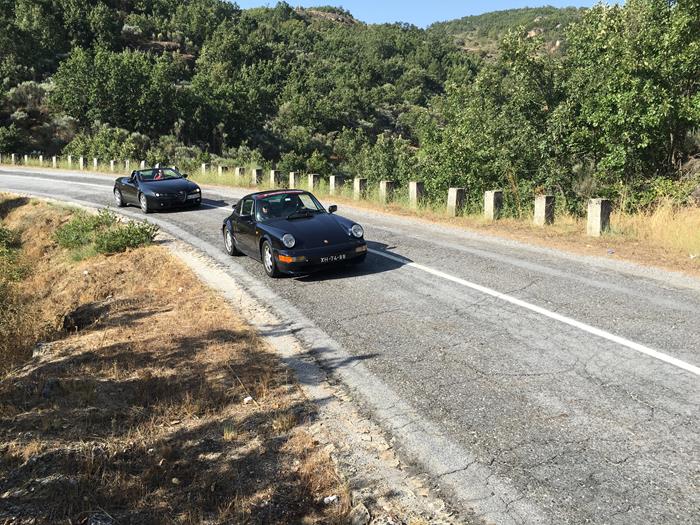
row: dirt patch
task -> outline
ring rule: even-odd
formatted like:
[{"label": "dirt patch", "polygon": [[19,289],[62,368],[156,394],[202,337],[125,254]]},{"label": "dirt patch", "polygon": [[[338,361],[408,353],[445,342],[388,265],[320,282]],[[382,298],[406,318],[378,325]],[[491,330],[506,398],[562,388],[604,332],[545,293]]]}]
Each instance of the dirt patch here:
[{"label": "dirt patch", "polygon": [[[186,267],[157,245],[108,257],[99,255],[76,263],[53,243],[52,230],[69,219],[71,210],[33,201],[5,199],[0,206],[3,225],[21,233],[21,258],[32,270],[20,283],[21,300],[31,319],[31,333],[21,342],[24,347],[0,381],[0,522],[23,523],[241,523],[341,523],[351,508],[348,487],[325,449],[306,431],[315,418],[315,408],[303,396],[290,372],[223,300],[202,285]],[[322,500],[331,494],[339,497],[329,505]]]}]

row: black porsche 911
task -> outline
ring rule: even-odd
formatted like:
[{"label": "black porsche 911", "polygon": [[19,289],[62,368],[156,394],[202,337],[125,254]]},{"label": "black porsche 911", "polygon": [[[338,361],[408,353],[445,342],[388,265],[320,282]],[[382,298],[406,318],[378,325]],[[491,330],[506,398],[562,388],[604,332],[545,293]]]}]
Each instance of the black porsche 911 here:
[{"label": "black porsche 911", "polygon": [[244,254],[261,261],[267,274],[271,277],[276,277],[281,273],[304,274],[342,263],[361,263],[365,259],[367,252],[363,228],[352,221],[334,214],[338,206],[330,206],[328,212],[311,193],[301,190],[273,190],[246,195],[234,207],[233,213],[225,219],[222,229],[225,249],[229,255]]},{"label": "black porsche 911", "polygon": [[130,176],[118,178],[115,182],[113,192],[116,205],[122,207],[131,204],[138,205],[144,213],[159,210],[198,206],[202,203],[201,190],[198,185],[191,181],[187,180],[187,175],[182,175],[174,168],[167,167],[155,168],[133,171]]}]

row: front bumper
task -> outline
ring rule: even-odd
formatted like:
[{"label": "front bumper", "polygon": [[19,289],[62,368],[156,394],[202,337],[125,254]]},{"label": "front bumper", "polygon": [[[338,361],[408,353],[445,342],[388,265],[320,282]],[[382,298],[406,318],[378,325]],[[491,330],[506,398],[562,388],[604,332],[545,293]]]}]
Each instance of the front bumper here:
[{"label": "front bumper", "polygon": [[159,210],[184,208],[201,205],[201,193],[197,198],[191,199],[183,198],[179,196],[169,196],[163,197],[147,196],[149,207],[153,210]]},{"label": "front bumper", "polygon": [[297,274],[314,272],[351,262],[355,262],[366,257],[368,247],[363,239],[344,244],[305,250],[272,250],[279,272]]}]

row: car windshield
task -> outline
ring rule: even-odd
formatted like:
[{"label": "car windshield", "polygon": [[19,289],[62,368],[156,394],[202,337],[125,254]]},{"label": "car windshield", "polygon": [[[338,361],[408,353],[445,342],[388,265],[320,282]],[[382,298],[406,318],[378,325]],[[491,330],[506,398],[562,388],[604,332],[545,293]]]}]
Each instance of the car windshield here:
[{"label": "car windshield", "polygon": [[177,170],[173,168],[155,168],[151,169],[141,170],[138,172],[141,179],[146,182],[177,179],[183,178],[181,174]]},{"label": "car windshield", "polygon": [[261,222],[282,218],[304,217],[311,214],[320,213],[325,211],[315,197],[309,193],[305,192],[275,192],[259,196],[256,203],[256,221]]}]

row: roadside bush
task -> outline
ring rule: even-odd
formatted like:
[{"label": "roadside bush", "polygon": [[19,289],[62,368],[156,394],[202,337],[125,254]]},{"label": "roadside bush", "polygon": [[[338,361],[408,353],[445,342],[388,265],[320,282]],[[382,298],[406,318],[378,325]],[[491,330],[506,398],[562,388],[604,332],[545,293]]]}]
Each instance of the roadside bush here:
[{"label": "roadside bush", "polygon": [[143,222],[130,222],[118,225],[118,227],[105,230],[99,233],[95,241],[95,246],[98,253],[108,254],[122,252],[129,248],[134,248],[152,243],[158,231],[158,227],[145,221]]},{"label": "roadside bush", "polygon": [[158,227],[147,222],[135,222],[121,223],[115,214],[104,208],[96,215],[91,215],[84,212],[78,212],[69,222],[57,229],[55,239],[59,246],[73,251],[76,259],[81,259],[99,253],[106,254],[122,252],[129,248],[134,248],[149,244],[153,241],[158,231]]}]

